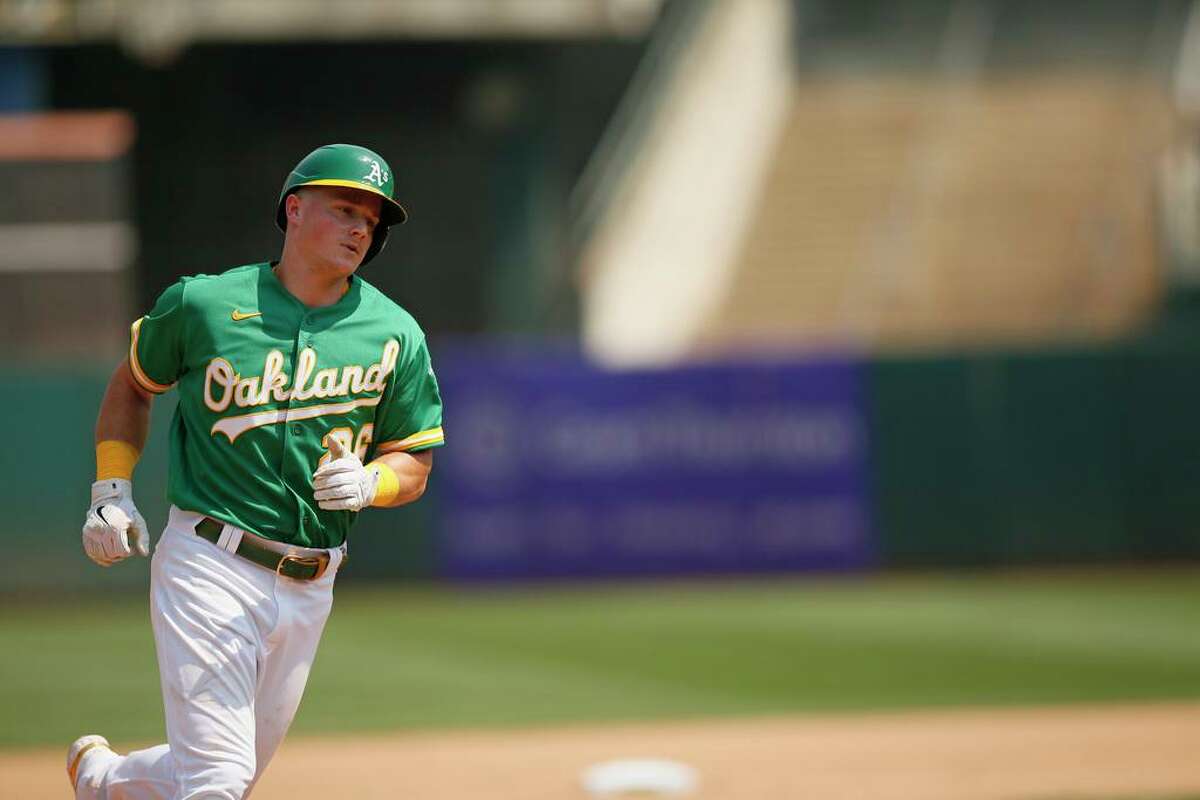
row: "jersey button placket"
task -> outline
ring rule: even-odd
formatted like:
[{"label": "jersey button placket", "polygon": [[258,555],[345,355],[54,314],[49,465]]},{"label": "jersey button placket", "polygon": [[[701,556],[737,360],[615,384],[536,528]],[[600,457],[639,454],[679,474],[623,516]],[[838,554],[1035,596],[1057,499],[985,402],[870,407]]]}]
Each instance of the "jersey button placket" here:
[{"label": "jersey button placket", "polygon": [[[300,320],[296,330],[293,363],[294,370],[298,367],[300,360],[300,355],[307,344],[308,338],[304,328],[304,323],[308,320],[308,315],[303,315]],[[285,439],[289,432],[294,435],[300,435],[303,429],[301,425],[294,423],[290,425],[285,424],[284,430]],[[290,411],[294,402],[293,396],[289,393],[285,407]],[[295,377],[293,374],[293,382]]]},{"label": "jersey button placket", "polygon": [[[312,337],[307,328],[312,318],[312,314],[306,314],[301,321],[297,342],[297,353],[307,348],[311,347]],[[293,424],[290,429],[294,435],[298,436],[303,433],[303,427],[299,424]]]},{"label": "jersey button placket", "polygon": [[303,316],[300,326],[298,344],[300,349],[311,346],[313,337],[310,328],[314,319],[314,315],[310,313]]}]

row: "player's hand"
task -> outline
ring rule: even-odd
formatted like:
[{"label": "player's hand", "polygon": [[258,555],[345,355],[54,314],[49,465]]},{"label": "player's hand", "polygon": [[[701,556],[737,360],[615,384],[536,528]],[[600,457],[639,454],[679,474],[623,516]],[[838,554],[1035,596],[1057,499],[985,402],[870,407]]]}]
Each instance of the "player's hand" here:
[{"label": "player's hand", "polygon": [[91,503],[82,531],[83,546],[88,557],[101,566],[109,566],[134,554],[145,556],[149,555],[149,538],[146,522],[133,503],[131,481],[123,479],[108,479],[94,482],[91,491]]},{"label": "player's hand", "polygon": [[356,454],[345,449],[337,439],[331,437],[329,447],[331,459],[316,470],[313,476],[314,498],[321,509],[358,511],[370,505],[376,494],[379,474],[366,468]]}]

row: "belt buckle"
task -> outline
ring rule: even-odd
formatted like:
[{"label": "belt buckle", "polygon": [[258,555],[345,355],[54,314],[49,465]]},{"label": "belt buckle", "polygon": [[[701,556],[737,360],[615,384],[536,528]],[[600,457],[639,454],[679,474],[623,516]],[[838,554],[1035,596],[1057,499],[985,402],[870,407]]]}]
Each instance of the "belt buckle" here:
[{"label": "belt buckle", "polygon": [[303,566],[308,566],[315,567],[315,572],[309,580],[316,580],[322,576],[328,564],[328,560],[323,561],[319,556],[300,556],[288,554],[282,556],[275,570],[276,574],[286,578],[291,576],[284,575],[282,571],[287,563],[294,563]]}]

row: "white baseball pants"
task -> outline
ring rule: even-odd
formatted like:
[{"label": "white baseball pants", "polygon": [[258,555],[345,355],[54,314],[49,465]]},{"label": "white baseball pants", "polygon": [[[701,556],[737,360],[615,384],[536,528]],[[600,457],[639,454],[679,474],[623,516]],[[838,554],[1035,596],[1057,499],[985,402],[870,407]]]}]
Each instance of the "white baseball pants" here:
[{"label": "white baseball pants", "polygon": [[78,778],[77,798],[81,800],[239,800],[246,797],[281,743],[296,712],[332,602],[332,586],[344,551],[332,549],[330,566],[319,580],[303,582],[277,575],[234,554],[242,531],[227,525],[216,545],[193,533],[200,515],[172,507],[169,522],[152,556],[151,613],[160,673],[168,743],[118,757],[101,752],[83,759]]}]

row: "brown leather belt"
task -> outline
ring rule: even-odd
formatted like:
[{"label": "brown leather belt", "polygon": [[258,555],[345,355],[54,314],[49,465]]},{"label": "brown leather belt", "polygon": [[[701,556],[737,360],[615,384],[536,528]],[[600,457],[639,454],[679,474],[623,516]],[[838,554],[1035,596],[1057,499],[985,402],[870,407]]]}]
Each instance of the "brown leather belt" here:
[{"label": "brown leather belt", "polygon": [[[329,551],[318,551],[312,555],[272,551],[264,542],[268,541],[244,531],[235,554],[278,574],[299,581],[311,581],[319,579],[325,573],[330,561]],[[225,524],[206,516],[195,526],[195,531],[198,536],[216,544],[220,538]]]}]

